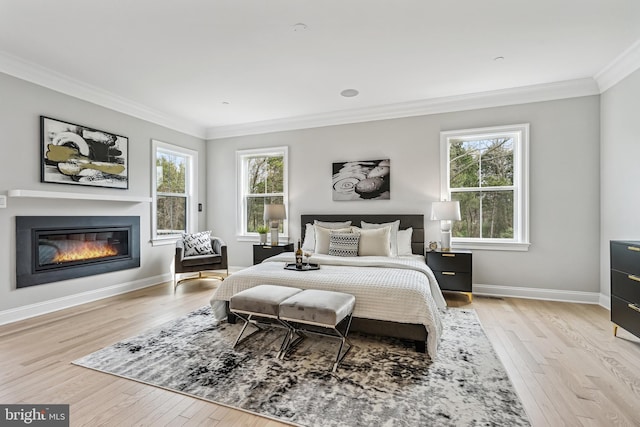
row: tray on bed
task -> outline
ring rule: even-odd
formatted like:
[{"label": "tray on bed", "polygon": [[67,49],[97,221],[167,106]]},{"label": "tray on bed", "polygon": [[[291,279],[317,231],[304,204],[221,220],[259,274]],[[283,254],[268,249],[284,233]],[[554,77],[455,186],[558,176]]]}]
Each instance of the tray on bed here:
[{"label": "tray on bed", "polygon": [[313,263],[303,264],[302,268],[301,269],[297,269],[295,263],[287,263],[284,268],[288,270],[299,271],[304,271],[319,270],[320,266],[317,264]]}]

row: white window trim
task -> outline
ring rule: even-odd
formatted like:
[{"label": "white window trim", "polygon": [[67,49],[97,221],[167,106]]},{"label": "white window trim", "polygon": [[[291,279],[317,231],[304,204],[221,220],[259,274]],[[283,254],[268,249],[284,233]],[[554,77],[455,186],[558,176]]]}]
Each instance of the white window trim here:
[{"label": "white window trim", "polygon": [[507,133],[516,134],[519,141],[514,147],[514,229],[518,234],[512,239],[492,239],[452,237],[451,241],[452,248],[458,248],[488,250],[523,251],[528,251],[530,245],[529,236],[529,123],[511,125],[440,132],[441,174],[441,200],[451,200],[451,194],[449,184],[450,173],[449,168],[449,140],[453,138],[489,138]]},{"label": "white window trim", "polygon": [[156,162],[158,149],[177,153],[186,157],[188,162],[186,180],[186,192],[188,201],[187,206],[186,222],[187,232],[196,232],[197,220],[198,173],[197,169],[198,161],[198,152],[187,148],[152,139],[151,162],[151,193],[152,197],[151,216],[151,242],[153,246],[169,245],[173,245],[180,235],[159,236],[156,234],[157,226],[157,173]]},{"label": "white window trim", "polygon": [[288,241],[289,237],[289,233],[288,222],[289,218],[288,195],[288,146],[280,146],[267,148],[240,150],[236,151],[236,197],[237,199],[236,204],[237,210],[236,237],[238,241],[250,241],[255,242],[259,241],[259,237],[258,233],[252,232],[246,232],[245,228],[246,220],[246,202],[244,197],[244,189],[247,188],[246,175],[244,172],[244,162],[246,158],[257,156],[277,156],[282,155],[284,160],[283,181],[283,202],[287,215],[287,219],[283,220],[283,232],[279,237],[284,241]]}]

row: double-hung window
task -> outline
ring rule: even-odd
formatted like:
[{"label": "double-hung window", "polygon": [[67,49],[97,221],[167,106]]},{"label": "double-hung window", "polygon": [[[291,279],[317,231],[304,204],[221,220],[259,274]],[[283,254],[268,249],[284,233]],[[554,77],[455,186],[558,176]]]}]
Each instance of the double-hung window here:
[{"label": "double-hung window", "polygon": [[197,190],[197,152],[192,150],[155,140],[152,140],[152,198],[152,240],[154,244],[172,243],[185,232],[194,232],[196,226],[197,204],[196,200]]},{"label": "double-hung window", "polygon": [[[287,181],[288,169],[288,146],[261,149],[241,150],[236,152],[237,162],[238,205],[237,226],[238,239],[252,240],[257,238],[257,227],[267,225],[264,220],[264,204],[283,204],[288,214],[288,185]],[[286,219],[280,223],[280,231],[287,240],[288,236],[288,223]]]},{"label": "double-hung window", "polygon": [[528,150],[529,124],[441,132],[441,195],[443,200],[456,200],[460,202],[461,220],[453,222],[452,235],[452,242],[454,246],[473,249],[528,250],[529,243],[528,208]]}]

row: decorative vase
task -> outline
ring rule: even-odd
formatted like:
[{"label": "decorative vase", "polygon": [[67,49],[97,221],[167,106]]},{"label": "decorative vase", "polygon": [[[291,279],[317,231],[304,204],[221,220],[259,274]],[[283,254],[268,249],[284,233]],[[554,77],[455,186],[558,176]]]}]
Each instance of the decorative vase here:
[{"label": "decorative vase", "polygon": [[259,233],[260,239],[260,244],[264,245],[265,244],[267,243],[267,234],[265,233],[261,233],[260,235]]}]

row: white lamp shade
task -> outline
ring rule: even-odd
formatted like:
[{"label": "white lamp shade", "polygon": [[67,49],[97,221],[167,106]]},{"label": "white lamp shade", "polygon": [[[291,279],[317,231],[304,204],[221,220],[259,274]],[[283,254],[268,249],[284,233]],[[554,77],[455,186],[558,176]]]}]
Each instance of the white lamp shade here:
[{"label": "white lamp shade", "polygon": [[461,220],[460,206],[459,201],[440,201],[438,202],[433,202],[431,212],[431,220]]},{"label": "white lamp shade", "polygon": [[286,212],[284,204],[268,204],[264,206],[264,221],[274,221],[286,219]]}]

